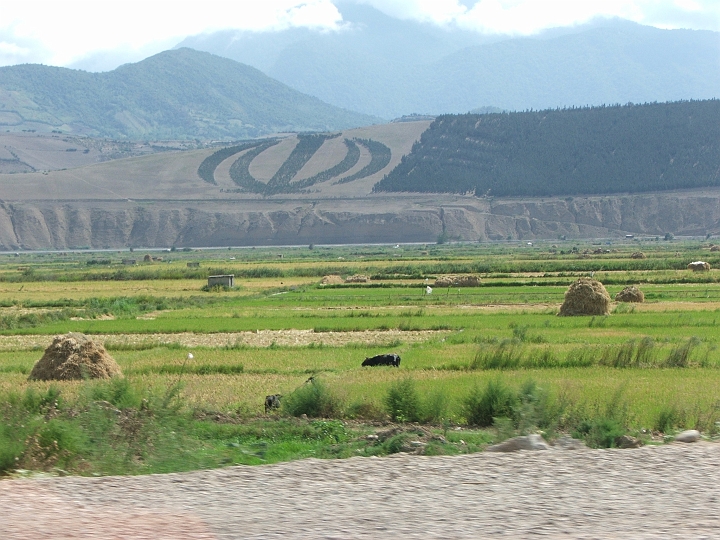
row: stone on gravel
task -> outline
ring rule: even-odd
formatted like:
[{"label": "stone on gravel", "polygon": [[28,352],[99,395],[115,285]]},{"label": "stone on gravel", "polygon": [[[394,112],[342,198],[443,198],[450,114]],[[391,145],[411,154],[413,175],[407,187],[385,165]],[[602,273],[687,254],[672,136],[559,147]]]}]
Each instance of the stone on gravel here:
[{"label": "stone on gravel", "polygon": [[623,435],[615,438],[615,443],[618,448],[625,449],[638,448],[644,444],[640,439],[627,435]]},{"label": "stone on gravel", "polygon": [[701,436],[700,432],[696,430],[687,430],[680,433],[676,436],[674,440],[678,442],[691,443],[696,442],[700,440]]},{"label": "stone on gravel", "polygon": [[539,434],[532,434],[525,436],[521,436],[510,439],[498,444],[488,447],[485,451],[492,452],[512,452],[520,450],[549,450],[550,447]]}]

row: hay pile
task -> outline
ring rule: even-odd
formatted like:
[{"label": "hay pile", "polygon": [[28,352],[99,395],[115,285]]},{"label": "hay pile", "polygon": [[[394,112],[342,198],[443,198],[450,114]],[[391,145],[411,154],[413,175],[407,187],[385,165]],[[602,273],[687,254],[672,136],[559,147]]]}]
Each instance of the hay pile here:
[{"label": "hay pile", "polygon": [[687,268],[695,272],[700,272],[709,271],[711,267],[709,263],[701,261],[696,261],[688,264]]},{"label": "hay pile", "polygon": [[344,281],[340,275],[327,275],[322,278],[321,283],[323,285],[331,285],[342,284]]},{"label": "hay pile", "polygon": [[559,315],[564,316],[587,315],[608,315],[611,299],[603,285],[599,281],[588,278],[580,278],[569,287],[565,294],[565,299],[560,309]]},{"label": "hay pile", "polygon": [[631,254],[631,258],[634,259],[645,259],[647,258],[645,254],[642,252],[641,252],[637,251],[639,252],[634,252]]},{"label": "hay pile", "polygon": [[712,252],[715,252],[720,251],[720,246],[716,245],[712,245],[710,248],[711,253]]},{"label": "hay pile", "polygon": [[365,283],[370,281],[370,278],[365,275],[357,274],[347,277],[345,280],[346,283]]},{"label": "hay pile", "polygon": [[81,333],[71,333],[55,336],[52,343],[46,350],[42,358],[36,362],[29,376],[29,380],[80,380],[88,378],[108,378],[122,375],[120,368],[113,358],[109,355],[103,346],[95,343]]},{"label": "hay pile", "polygon": [[644,293],[635,286],[627,286],[615,295],[615,300],[619,302],[635,302],[640,303],[644,302]]},{"label": "hay pile", "polygon": [[433,285],[436,287],[475,287],[480,285],[480,278],[473,275],[448,275],[437,278]]}]

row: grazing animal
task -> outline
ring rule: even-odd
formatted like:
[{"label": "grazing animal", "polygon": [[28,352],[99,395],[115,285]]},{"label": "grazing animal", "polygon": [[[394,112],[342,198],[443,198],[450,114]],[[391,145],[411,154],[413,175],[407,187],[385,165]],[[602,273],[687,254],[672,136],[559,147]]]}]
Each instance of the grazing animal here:
[{"label": "grazing animal", "polygon": [[395,354],[382,354],[367,358],[362,362],[362,367],[369,366],[390,366],[399,367],[400,361],[401,359],[399,355]]},{"label": "grazing animal", "polygon": [[269,395],[265,397],[265,411],[267,414],[270,410],[279,409],[282,396],[281,394],[272,394],[274,395]]}]

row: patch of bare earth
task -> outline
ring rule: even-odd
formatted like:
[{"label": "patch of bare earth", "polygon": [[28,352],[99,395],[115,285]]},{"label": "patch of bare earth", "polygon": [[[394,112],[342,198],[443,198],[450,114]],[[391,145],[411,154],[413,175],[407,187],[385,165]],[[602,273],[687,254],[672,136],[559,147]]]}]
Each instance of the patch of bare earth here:
[{"label": "patch of bare earth", "polygon": [[486,453],[449,457],[422,457],[405,455],[389,458],[355,458],[344,460],[304,460],[268,466],[244,466],[188,473],[126,477],[83,478],[77,477],[0,481],[0,507],[4,509],[0,525],[0,538],[10,540],[152,538],[278,539],[441,538],[453,539],[502,537],[509,538],[717,538],[720,527],[720,489],[715,478],[720,462],[720,445],[708,443],[676,444],[632,450],[559,450]]},{"label": "patch of bare earth", "polygon": [[[385,345],[399,340],[405,343],[422,342],[447,335],[450,332],[429,330],[417,331],[402,331],[398,330],[349,332],[315,332],[311,330],[259,330],[254,332],[217,333],[205,334],[193,333],[153,334],[100,334],[88,335],[89,338],[106,346],[130,346],[176,344],[187,347],[223,347],[237,345],[246,345],[251,347],[286,346],[305,346],[313,344],[338,347],[350,344],[376,344]],[[43,335],[17,335],[13,336],[0,336],[0,350],[19,350],[44,349],[52,342],[53,336]]]}]

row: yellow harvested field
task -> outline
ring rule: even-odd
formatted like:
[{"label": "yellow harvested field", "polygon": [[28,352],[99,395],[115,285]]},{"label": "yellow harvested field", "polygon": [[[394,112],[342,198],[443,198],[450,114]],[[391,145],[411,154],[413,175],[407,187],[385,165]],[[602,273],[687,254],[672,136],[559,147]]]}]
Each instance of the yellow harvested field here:
[{"label": "yellow harvested field", "polygon": [[[316,333],[312,330],[262,330],[255,332],[211,333],[136,334],[113,334],[109,335],[97,334],[90,336],[92,340],[108,346],[124,347],[146,345],[179,345],[183,347],[209,347],[214,348],[244,345],[252,347],[287,346],[307,346],[311,344],[336,347],[352,344],[387,344],[399,341],[406,343],[415,343],[443,337],[451,332],[430,330],[412,331],[391,330],[383,331],[322,332]],[[52,342],[53,336],[47,335],[0,335],[0,350],[29,350],[45,348]]]}]

